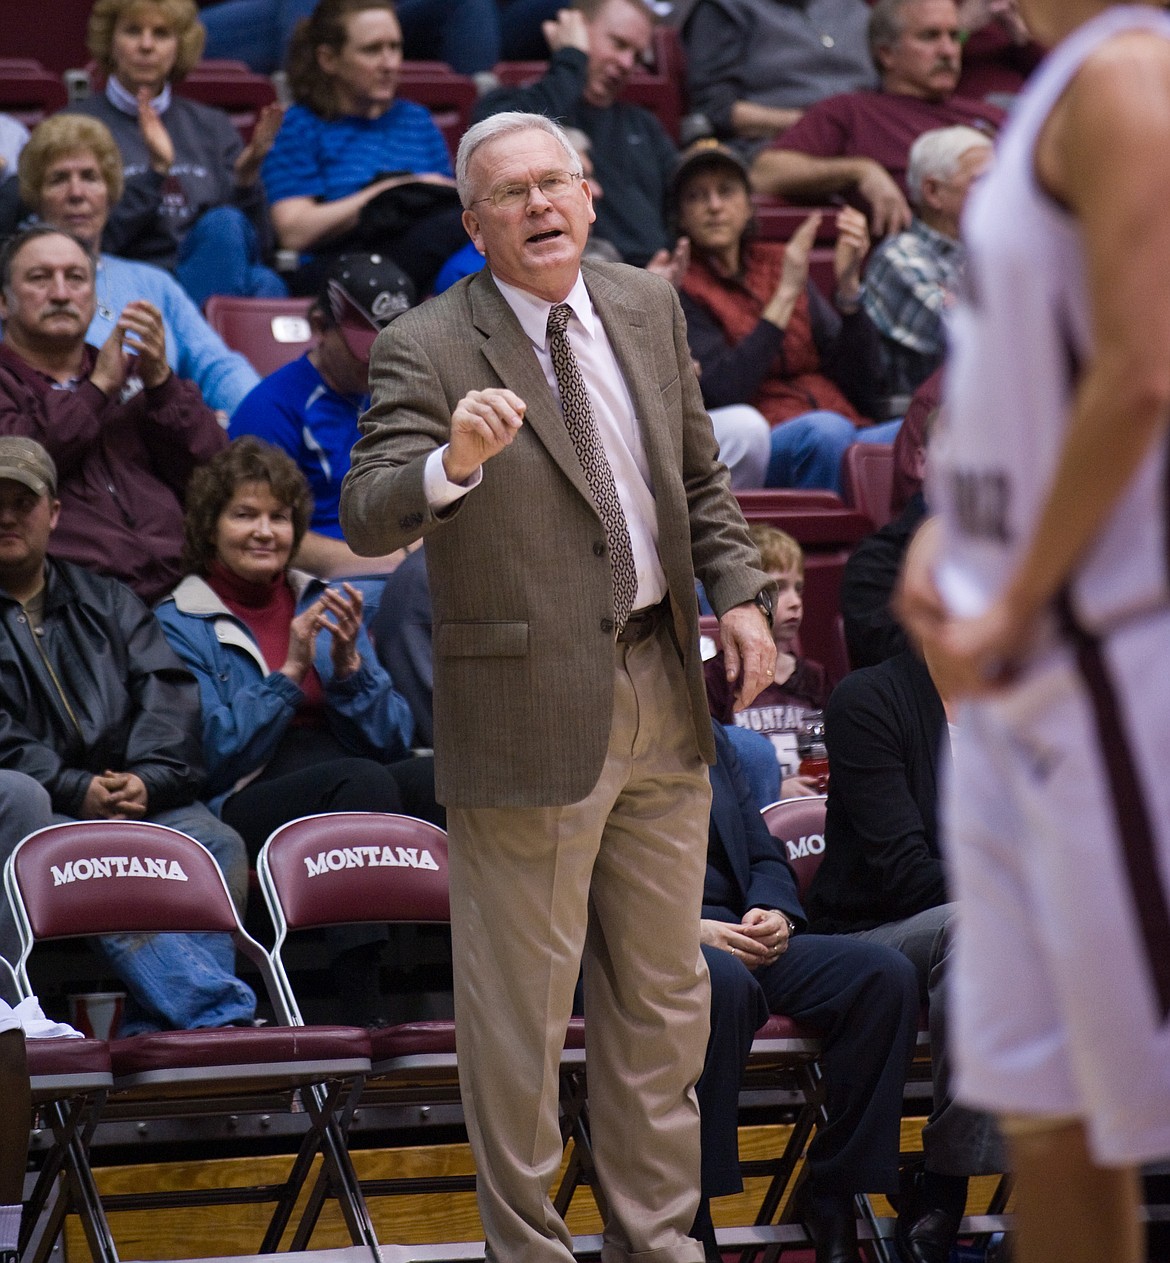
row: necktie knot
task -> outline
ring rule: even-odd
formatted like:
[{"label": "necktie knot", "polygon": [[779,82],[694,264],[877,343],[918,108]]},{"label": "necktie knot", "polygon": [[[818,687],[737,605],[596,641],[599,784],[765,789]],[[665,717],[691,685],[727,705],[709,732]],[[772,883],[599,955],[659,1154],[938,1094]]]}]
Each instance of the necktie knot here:
[{"label": "necktie knot", "polygon": [[550,337],[557,335],[562,335],[566,333],[568,322],[572,309],[567,303],[561,303],[553,306],[550,310],[547,325],[547,331]]}]

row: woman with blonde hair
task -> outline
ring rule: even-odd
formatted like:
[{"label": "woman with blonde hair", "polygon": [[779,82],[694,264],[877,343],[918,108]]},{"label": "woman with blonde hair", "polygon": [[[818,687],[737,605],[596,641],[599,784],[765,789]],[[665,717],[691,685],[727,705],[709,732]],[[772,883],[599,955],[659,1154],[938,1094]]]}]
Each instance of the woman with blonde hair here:
[{"label": "woman with blonde hair", "polygon": [[89,18],[88,45],[106,78],[105,87],[70,109],[101,120],[110,130],[122,155],[126,185],[124,196],[112,209],[103,244],[112,252],[158,264],[173,272],[198,304],[213,292],[277,297],[286,291],[278,276],[258,261],[269,242],[267,203],[259,177],[261,165],[281,121],[281,109],[273,104],[262,111],[250,142],[245,145],[224,111],[177,96],[173,90],[199,61],[205,38],[193,0],[97,0]]}]

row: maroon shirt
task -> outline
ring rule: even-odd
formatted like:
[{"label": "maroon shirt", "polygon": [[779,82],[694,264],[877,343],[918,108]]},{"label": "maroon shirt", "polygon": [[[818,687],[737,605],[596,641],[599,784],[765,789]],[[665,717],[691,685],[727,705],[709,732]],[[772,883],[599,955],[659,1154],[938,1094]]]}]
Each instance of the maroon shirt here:
[{"label": "maroon shirt", "polygon": [[183,495],[192,470],[227,445],[228,439],[195,385],[172,374],[161,385],[126,398],[108,399],[89,379],[98,351],[86,345],[83,375],[73,388],[58,388],[52,379],[35,370],[5,343],[0,343],[0,434],[30,437],[43,445],[56,462],[61,515],[48,547],[50,554],[126,582],[148,604],[168,593],[179,579],[183,529]]},{"label": "maroon shirt", "polygon": [[983,101],[954,96],[940,102],[875,90],[861,90],[829,97],[809,108],[798,122],[774,141],[770,148],[796,151],[815,157],[867,157],[887,169],[906,193],[905,180],[910,148],[919,135],[928,130],[960,124],[969,125],[993,137],[1005,119],[1004,111]]}]

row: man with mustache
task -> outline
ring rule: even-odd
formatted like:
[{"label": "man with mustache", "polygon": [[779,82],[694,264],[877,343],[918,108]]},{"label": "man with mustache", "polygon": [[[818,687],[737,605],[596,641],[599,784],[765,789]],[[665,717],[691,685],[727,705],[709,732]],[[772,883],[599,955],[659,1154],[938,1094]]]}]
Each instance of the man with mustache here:
[{"label": "man with mustache", "polygon": [[841,194],[868,207],[874,237],[905,229],[912,219],[905,182],[909,150],[915,139],[926,130],[962,124],[993,135],[1005,117],[994,105],[954,95],[961,71],[961,42],[956,0],[878,0],[871,11],[868,34],[870,49],[881,78],[880,88],[836,95],[819,102],[754,161],[752,179],[754,191],[822,201]]},{"label": "man with mustache", "polygon": [[94,258],[78,238],[58,229],[40,226],[13,237],[0,260],[0,316],[5,336],[0,348],[0,435],[18,435],[41,442],[60,468],[61,518],[52,540],[52,555],[124,581],[147,603],[169,592],[181,574],[183,493],[191,471],[227,444],[227,438],[195,386],[174,376],[168,364],[160,311],[145,301],[128,302],[100,350],[84,342],[95,309]]}]

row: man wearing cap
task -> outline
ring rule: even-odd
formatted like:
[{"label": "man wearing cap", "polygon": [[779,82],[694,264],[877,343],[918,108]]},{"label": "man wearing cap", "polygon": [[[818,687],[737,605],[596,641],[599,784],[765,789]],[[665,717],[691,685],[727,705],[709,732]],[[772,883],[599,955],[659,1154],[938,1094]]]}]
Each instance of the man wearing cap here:
[{"label": "man wearing cap", "polygon": [[173,374],[166,360],[165,334],[158,309],[148,302],[128,302],[106,342],[96,349],[84,341],[95,311],[94,258],[79,239],[60,229],[40,225],[12,237],[0,258],[0,320],[5,328],[0,350],[0,434],[25,436],[40,442],[60,465],[60,521],[52,541],[52,554],[124,581],[148,603],[166,594],[181,575],[183,494],[191,471],[227,444],[226,436],[195,386]]},{"label": "man wearing cap", "polygon": [[288,452],[308,479],[314,502],[313,516],[296,558],[296,566],[323,579],[385,573],[395,567],[399,556],[360,557],[345,542],[338,517],[341,483],[350,466],[350,450],[359,437],[358,418],[369,403],[367,381],[370,349],[379,331],[415,303],[415,290],[408,276],[387,256],[348,253],[334,262],[308,317],[319,342],[304,355],[264,378],[242,401],[228,428],[232,439],[249,433]]},{"label": "man wearing cap", "polygon": [[[43,446],[23,436],[0,436],[0,768],[24,774],[44,788],[39,803],[25,797],[25,819],[0,818],[0,855],[7,856],[29,829],[72,819],[149,820],[178,829],[206,844],[221,866],[238,907],[242,910],[248,888],[244,841],[196,799],[202,783],[202,748],[198,685],[171,649],[150,610],[122,583],[45,554],[62,512],[55,464]],[[97,944],[131,994],[123,1033],[244,1023],[254,1017],[255,996],[234,974],[234,948],[228,935],[105,936]],[[15,941],[7,903],[0,907],[0,947],[11,951]]]}]

